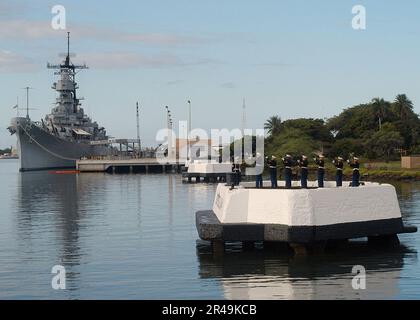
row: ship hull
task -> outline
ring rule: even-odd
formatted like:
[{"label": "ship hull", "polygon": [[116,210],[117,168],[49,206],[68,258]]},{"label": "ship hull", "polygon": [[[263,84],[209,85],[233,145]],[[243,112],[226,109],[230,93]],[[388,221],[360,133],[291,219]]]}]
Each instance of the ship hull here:
[{"label": "ship hull", "polygon": [[85,142],[78,142],[68,141],[58,137],[44,130],[25,118],[14,118],[12,121],[12,126],[17,136],[20,165],[20,171],[31,171],[55,169],[75,168],[77,160],[83,157],[87,157],[104,156],[110,154],[110,148],[99,145],[91,145]]}]

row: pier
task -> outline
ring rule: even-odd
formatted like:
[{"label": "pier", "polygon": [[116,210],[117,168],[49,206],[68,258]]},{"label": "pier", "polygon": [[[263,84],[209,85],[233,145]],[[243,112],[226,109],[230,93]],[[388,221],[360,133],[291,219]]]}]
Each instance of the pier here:
[{"label": "pier", "polygon": [[146,173],[144,174],[153,173],[180,173],[184,165],[176,161],[172,162],[162,163],[158,162],[155,158],[129,158],[125,159],[121,158],[110,158],[106,159],[82,159],[76,161],[76,169],[80,172],[96,172],[119,173]]}]

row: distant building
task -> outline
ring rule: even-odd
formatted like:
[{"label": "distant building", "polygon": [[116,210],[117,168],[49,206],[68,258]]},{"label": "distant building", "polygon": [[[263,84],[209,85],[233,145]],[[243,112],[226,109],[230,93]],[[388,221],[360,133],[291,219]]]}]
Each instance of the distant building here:
[{"label": "distant building", "polygon": [[193,139],[189,141],[189,149],[187,139],[176,139],[176,152],[177,158],[186,157],[188,153],[190,154],[192,159],[208,159],[209,157],[216,158],[219,156],[219,147],[214,145],[213,141],[210,139],[200,139],[196,138],[198,139]]},{"label": "distant building", "polygon": [[420,155],[414,155],[410,156],[405,156],[401,157],[401,168],[408,169],[419,169],[420,167]]}]

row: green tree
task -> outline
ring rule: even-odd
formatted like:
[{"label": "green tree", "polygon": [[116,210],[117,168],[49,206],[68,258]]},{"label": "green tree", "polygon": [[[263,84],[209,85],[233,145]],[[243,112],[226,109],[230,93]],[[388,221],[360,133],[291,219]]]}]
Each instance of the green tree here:
[{"label": "green tree", "polygon": [[278,116],[272,116],[265,122],[264,127],[267,131],[268,135],[273,136],[280,133],[281,132],[282,124],[281,118]]},{"label": "green tree", "polygon": [[361,139],[366,131],[374,130],[378,130],[378,119],[371,104],[361,104],[356,106],[349,108],[344,109],[339,115],[331,118],[327,121],[326,125],[329,130],[336,133],[336,140],[347,138]]},{"label": "green tree", "polygon": [[378,157],[385,157],[386,160],[390,160],[391,156],[395,153],[395,149],[402,146],[404,142],[402,137],[392,124],[388,123],[383,125],[381,130],[374,133],[371,138],[366,141],[365,145],[367,152],[368,156],[377,158]]},{"label": "green tree", "polygon": [[328,152],[326,153],[329,158],[334,158],[339,156],[343,157],[347,159],[349,158],[351,154],[356,154],[361,155],[365,154],[364,150],[365,150],[363,142],[365,140],[361,139],[348,138],[344,138],[342,139],[336,140],[332,145]]},{"label": "green tree", "polygon": [[395,99],[392,105],[392,109],[395,115],[396,120],[393,123],[402,136],[404,140],[403,148],[407,150],[413,149],[419,142],[420,122],[418,116],[414,113],[413,108],[413,103],[409,100],[405,94],[399,94]]},{"label": "green tree", "polygon": [[378,129],[381,130],[383,124],[390,113],[390,103],[382,98],[374,98],[371,103],[372,106],[375,114],[378,120]]},{"label": "green tree", "polygon": [[297,119],[293,119],[284,121],[282,125],[283,130],[288,129],[296,129],[301,130],[302,133],[312,138],[312,139],[324,142],[333,142],[333,136],[330,130],[326,127],[323,119],[301,118]]},{"label": "green tree", "polygon": [[6,153],[10,154],[12,152],[12,148],[10,147],[11,148],[1,149],[0,150],[0,154],[6,154]]},{"label": "green tree", "polygon": [[267,155],[275,155],[279,157],[283,156],[286,154],[290,154],[294,156],[299,156],[303,154],[310,155],[320,149],[321,143],[316,141],[299,129],[292,128],[288,128],[283,130],[281,134],[275,136],[272,140],[268,142],[265,148]]},{"label": "green tree", "polygon": [[402,120],[407,119],[413,112],[413,105],[412,101],[408,99],[408,97],[404,94],[400,94],[396,96],[396,97],[393,104],[393,109],[397,116]]}]

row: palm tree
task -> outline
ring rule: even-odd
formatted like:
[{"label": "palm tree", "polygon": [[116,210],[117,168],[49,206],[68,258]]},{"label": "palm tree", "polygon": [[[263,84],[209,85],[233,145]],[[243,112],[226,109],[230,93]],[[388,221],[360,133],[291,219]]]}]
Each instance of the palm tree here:
[{"label": "palm tree", "polygon": [[405,94],[400,94],[398,95],[397,95],[394,101],[394,107],[396,112],[400,118],[402,120],[406,118],[413,110],[413,104],[411,100],[409,100]]},{"label": "palm tree", "polygon": [[280,133],[281,129],[282,122],[280,117],[278,116],[272,116],[265,122],[264,127],[264,129],[266,129],[268,133],[268,134],[272,136],[277,134]]},{"label": "palm tree", "polygon": [[375,114],[378,118],[379,130],[381,130],[382,126],[382,122],[385,117],[387,113],[387,109],[389,105],[389,103],[382,98],[374,98],[372,101],[372,105],[374,109]]}]

